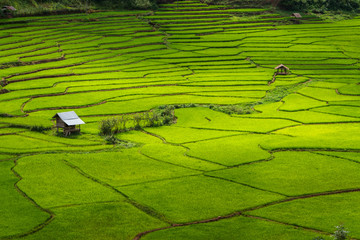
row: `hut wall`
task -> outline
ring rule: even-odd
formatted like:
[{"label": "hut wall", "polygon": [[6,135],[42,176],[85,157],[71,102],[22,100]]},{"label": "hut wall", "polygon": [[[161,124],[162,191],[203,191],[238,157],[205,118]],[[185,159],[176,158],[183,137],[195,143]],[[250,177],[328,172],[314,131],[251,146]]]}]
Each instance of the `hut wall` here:
[{"label": "hut wall", "polygon": [[63,122],[60,118],[56,118],[56,127],[58,127],[63,128],[67,126],[64,121]]}]

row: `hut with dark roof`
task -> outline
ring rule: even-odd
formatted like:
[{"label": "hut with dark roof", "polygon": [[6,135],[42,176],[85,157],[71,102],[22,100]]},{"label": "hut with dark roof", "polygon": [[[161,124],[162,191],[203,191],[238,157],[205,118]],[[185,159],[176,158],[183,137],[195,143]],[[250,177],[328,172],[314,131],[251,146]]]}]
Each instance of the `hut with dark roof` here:
[{"label": "hut with dark roof", "polygon": [[80,119],[77,114],[73,111],[69,111],[69,112],[56,113],[53,117],[56,121],[55,126],[57,129],[57,133],[59,130],[59,128],[63,128],[63,132],[65,136],[67,136],[74,132],[79,133],[80,133],[80,125],[85,124],[85,122]]},{"label": "hut with dark roof", "polygon": [[278,65],[276,68],[275,66],[275,70],[277,70],[276,74],[279,75],[285,75],[289,74],[289,68],[282,64]]}]

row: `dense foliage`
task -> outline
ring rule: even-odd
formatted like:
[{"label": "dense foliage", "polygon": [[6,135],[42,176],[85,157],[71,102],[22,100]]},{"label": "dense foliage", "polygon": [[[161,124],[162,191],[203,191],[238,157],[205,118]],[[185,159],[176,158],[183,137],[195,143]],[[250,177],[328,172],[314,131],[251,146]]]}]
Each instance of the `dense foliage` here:
[{"label": "dense foliage", "polygon": [[103,7],[112,8],[117,8],[136,9],[145,9],[154,8],[156,3],[156,1],[154,0],[94,0],[94,3],[99,6]]},{"label": "dense foliage", "polygon": [[156,0],[58,0],[54,1],[48,0],[0,0],[0,5],[9,5],[13,6],[17,9],[19,14],[36,14],[44,12],[56,12],[63,11],[82,10],[86,10],[91,8],[108,9],[151,9],[156,7]]},{"label": "dense foliage", "polygon": [[360,4],[360,0],[284,0],[280,2],[280,6],[286,9],[290,10],[303,11],[307,11],[311,10],[319,12],[328,11],[326,10],[336,11],[338,10],[351,11],[359,9]]},{"label": "dense foliage", "polygon": [[[325,21],[316,16],[305,14],[298,24],[290,24],[293,19],[263,7],[232,9],[225,5],[209,6],[194,0],[186,0],[178,3],[158,5],[159,11],[118,11],[109,7],[110,11],[0,20],[0,77],[4,82],[0,102],[0,239],[49,240],[75,239],[140,240],[192,239],[251,240],[257,239],[278,240],[345,239],[360,239],[360,204],[353,204],[360,201],[360,134],[360,81],[359,34],[360,16],[334,23]],[[62,137],[42,128],[55,126],[50,120],[56,113],[74,110],[86,124],[81,126],[81,134]],[[278,64],[286,65],[292,74],[273,75]],[[335,229],[340,223],[347,227]],[[103,133],[99,136],[99,122]],[[19,11],[26,7],[20,4]]]},{"label": "dense foliage", "polygon": [[[156,9],[159,4],[166,4],[174,2],[174,0],[58,0],[54,1],[48,0],[0,0],[0,5],[11,5],[18,9],[18,14],[36,14],[50,12],[56,12],[80,10],[86,10],[91,8],[106,9]],[[208,4],[231,5],[235,7],[248,6],[262,6],[270,4],[276,7],[278,6],[286,10],[295,11],[312,11],[316,12],[333,11],[351,11],[358,10],[360,6],[360,0],[202,0],[202,2]]]}]

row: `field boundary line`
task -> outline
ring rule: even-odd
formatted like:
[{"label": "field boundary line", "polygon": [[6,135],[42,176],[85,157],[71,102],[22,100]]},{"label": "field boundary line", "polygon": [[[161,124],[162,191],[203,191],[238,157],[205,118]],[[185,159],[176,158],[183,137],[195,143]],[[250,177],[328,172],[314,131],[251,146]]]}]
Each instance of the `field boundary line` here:
[{"label": "field boundary line", "polygon": [[109,184],[105,182],[90,175],[77,166],[64,159],[63,158],[64,163],[75,170],[81,175],[88,179],[101,185],[119,194],[124,197],[127,201],[129,203],[141,211],[148,215],[158,219],[163,222],[168,223],[166,224],[171,224],[171,221],[166,218],[165,216],[160,213],[159,213],[152,208],[148,206],[139,203],[130,198],[130,197],[121,191]]},{"label": "field boundary line", "polygon": [[[154,232],[168,229],[176,227],[182,227],[204,223],[214,222],[239,216],[250,217],[254,217],[253,216],[243,212],[247,212],[274,205],[301,199],[331,195],[344,193],[355,192],[360,192],[360,188],[355,189],[338,190],[326,192],[311,194],[297,196],[271,202],[250,208],[235,212],[229,214],[208,219],[190,222],[185,223],[173,224],[170,226],[159,228],[154,229],[142,232],[137,234],[132,240],[140,240],[144,236],[150,233]],[[330,233],[323,231],[317,229],[299,226],[273,220],[258,217],[262,220],[272,221],[272,222],[286,225],[304,229],[304,230],[322,233],[325,234],[330,235]],[[359,239],[353,238],[351,240],[357,240]]]},{"label": "field boundary line", "polygon": [[14,166],[10,169],[13,173],[18,179],[19,180],[15,182],[14,187],[18,193],[26,199],[31,203],[37,208],[42,211],[50,215],[49,216],[43,223],[42,223],[38,225],[29,231],[24,233],[17,234],[9,236],[0,237],[0,239],[11,239],[25,237],[29,235],[33,234],[41,230],[53,221],[55,217],[55,214],[50,210],[42,207],[33,199],[29,196],[22,190],[19,188],[18,183],[23,179],[21,175],[14,169],[17,165],[18,161],[21,157],[18,157],[18,158],[14,160]]}]

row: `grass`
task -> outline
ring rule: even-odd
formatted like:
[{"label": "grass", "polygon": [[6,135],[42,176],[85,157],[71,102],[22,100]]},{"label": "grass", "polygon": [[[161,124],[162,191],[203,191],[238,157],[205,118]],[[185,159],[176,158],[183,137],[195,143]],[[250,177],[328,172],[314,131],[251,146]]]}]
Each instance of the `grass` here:
[{"label": "grass", "polygon": [[337,94],[335,90],[331,89],[310,88],[309,88],[305,88],[307,89],[303,89],[299,90],[299,93],[304,94],[302,95],[313,97],[320,100],[325,101],[341,101],[358,100],[358,97],[354,96],[348,96]]},{"label": "grass", "polygon": [[53,143],[46,141],[38,140],[36,139],[23,137],[15,135],[10,135],[6,136],[2,136],[0,139],[1,145],[3,149],[8,149],[6,150],[11,151],[12,148],[14,152],[19,151],[22,149],[34,150],[34,147],[39,149],[44,148],[49,148],[60,147],[64,145],[57,143]]},{"label": "grass", "polygon": [[351,150],[358,149],[357,141],[359,141],[357,135],[352,134],[357,131],[358,131],[359,125],[358,123],[347,123],[343,124],[321,124],[307,125],[297,126],[290,128],[279,130],[274,133],[288,135],[292,136],[291,137],[274,142],[266,142],[261,144],[261,146],[267,149],[306,149],[311,148],[330,149],[335,149]]},{"label": "grass", "polygon": [[355,176],[360,166],[358,164],[348,161],[305,152],[280,152],[274,154],[274,159],[268,162],[264,162],[248,165],[241,166],[227,170],[222,170],[210,173],[211,175],[235,181],[259,188],[281,193],[290,196],[292,196],[343,189],[354,188],[360,184],[360,179],[355,177],[349,178],[342,177],[347,174]]},{"label": "grass", "polygon": [[27,199],[21,195],[19,193],[14,187],[14,186],[19,180],[10,169],[14,168],[14,163],[10,161],[0,162],[0,178],[1,184],[0,193],[2,197],[0,202],[2,207],[1,207],[0,211],[2,218],[0,225],[0,237],[5,238],[31,231],[33,227],[34,229],[38,224],[42,224],[51,216],[37,207]]},{"label": "grass", "polygon": [[358,238],[360,233],[357,227],[358,216],[354,213],[358,210],[358,206],[354,206],[354,202],[358,201],[359,197],[359,193],[355,192],[356,193],[348,193],[325,196],[321,196],[307,199],[302,199],[276,205],[250,212],[248,213],[251,215],[261,216],[275,220],[287,222],[291,224],[319,229],[328,232],[333,232],[335,226],[343,223],[350,232],[349,236]]},{"label": "grass", "polygon": [[[242,239],[246,240],[259,239],[264,239],[264,237],[269,240],[304,240],[313,239],[320,234],[302,231],[296,228],[289,226],[273,223],[252,218],[247,218],[243,216],[210,223],[192,225],[179,228],[175,228],[154,232],[144,236],[144,240],[159,239],[189,239],[198,240],[207,239],[211,240],[222,239]],[[331,239],[324,236],[322,236],[326,239]]]},{"label": "grass", "polygon": [[360,95],[360,88],[358,84],[349,84],[344,86],[343,86],[338,89],[338,90],[340,94],[349,95]]},{"label": "grass", "polygon": [[[354,117],[341,113],[340,111],[336,112],[337,111],[321,111],[321,109],[325,109],[329,108],[331,109],[333,107],[326,107],[314,108],[309,111],[305,110],[294,111],[288,112],[290,111],[282,111],[282,106],[285,106],[280,102],[270,104],[258,105],[254,107],[256,111],[261,112],[259,113],[247,116],[247,117],[252,118],[277,118],[288,119],[307,124],[312,123],[331,123],[342,122],[340,123],[347,122],[356,122],[360,120],[355,117],[359,115],[352,114]],[[346,108],[346,107],[337,107],[340,108]]]},{"label": "grass", "polygon": [[253,99],[239,98],[236,97],[230,98],[208,97],[204,96],[194,96],[186,94],[175,94],[168,96],[158,96],[153,98],[147,99],[137,99],[132,101],[120,102],[115,102],[110,101],[106,103],[96,106],[78,109],[76,110],[79,114],[88,116],[95,115],[99,115],[116,114],[136,112],[146,111],[161,105],[170,104],[168,105],[179,104],[190,104],[196,102],[204,104],[216,104],[218,103],[227,105],[228,104],[234,104],[244,102],[248,102]]},{"label": "grass", "polygon": [[[187,144],[185,146],[191,149],[187,154],[188,155],[215,162],[228,166],[238,165],[238,164],[250,162],[270,158],[271,156],[268,152],[263,150],[259,148],[258,143],[260,139],[264,138],[264,135],[248,135],[242,134],[237,136],[229,137],[225,137],[217,139]],[[218,151],[219,147],[223,151]]]},{"label": "grass", "polygon": [[[359,108],[355,106],[324,106],[326,107],[322,107],[311,110],[313,111],[325,113],[335,114],[340,115],[354,117],[359,117],[360,115]],[[339,104],[341,104],[340,102]]]},{"label": "grass", "polygon": [[209,171],[219,169],[224,167],[217,164],[213,162],[215,161],[210,162],[202,160],[196,158],[188,157],[192,154],[187,153],[187,149],[180,146],[176,146],[168,144],[147,144],[140,149],[141,153],[152,158],[157,159],[164,162],[168,162],[168,163],[186,167],[187,168],[204,171]]},{"label": "grass", "polygon": [[0,160],[6,160],[14,158],[14,156],[12,155],[1,154],[0,156]]},{"label": "grass", "polygon": [[165,179],[190,175],[198,174],[198,172],[180,167],[153,160],[139,154],[136,149],[126,149],[120,152],[97,153],[91,154],[78,154],[66,155],[66,159],[73,164],[81,169],[88,174],[109,184],[116,187],[127,185],[137,184],[145,182],[157,181]]},{"label": "grass", "polygon": [[285,127],[297,125],[298,124],[290,120],[272,119],[253,119],[238,117],[232,117],[224,113],[217,112],[206,108],[190,108],[188,109],[181,109],[176,111],[176,115],[179,119],[177,125],[183,127],[201,128],[205,129],[222,130],[238,131],[251,132],[268,132],[277,129]]},{"label": "grass", "polygon": [[[24,239],[62,239],[66,238],[85,239],[93,238],[104,239],[130,239],[139,232],[152,229],[153,228],[162,227],[168,225],[148,215],[131,205],[123,202],[113,203],[109,203],[98,203],[87,205],[72,206],[61,208],[54,208],[53,210],[56,215],[56,219],[49,224],[45,229],[27,237]],[[71,231],[68,229],[74,229]],[[138,224],[133,224],[135,222]]]},{"label": "grass", "polygon": [[225,214],[269,201],[283,198],[279,195],[261,191],[233,183],[217,179],[199,176],[190,177],[171,180],[119,188],[131,197],[140,202],[160,212],[174,222],[185,222],[214,217]]},{"label": "grass", "polygon": [[[176,227],[147,234],[143,239],[311,239],[318,235],[297,225],[333,232],[333,226],[344,223],[354,237],[359,238],[358,223],[357,192],[293,200],[285,196],[320,193],[342,189],[358,188],[359,115],[358,18],[331,23],[304,17],[303,24],[291,24],[287,17],[262,9],[209,6],[198,1],[182,1],[171,5],[161,5],[155,12],[137,11],[118,11],[4,19],[0,28],[1,71],[0,118],[0,178],[4,183],[0,193],[5,197],[5,208],[0,210],[5,217],[0,226],[2,237],[34,231],[26,239],[132,239],[141,232],[167,226],[171,223],[195,221],[212,218],[261,205],[259,209],[239,216],[208,223]],[[99,121],[109,117],[133,118],[135,113],[149,111],[168,104],[176,106],[176,124],[115,135],[123,144],[109,145],[99,134]],[[56,112],[74,111],[87,123],[81,127],[81,134],[64,137],[56,135],[50,130],[30,132],[31,128],[52,128],[51,118]],[[16,185],[42,208],[49,208],[56,217],[39,232],[33,229],[50,216],[18,193]],[[272,83],[274,67],[282,63],[290,68],[291,75],[279,76]],[[248,217],[248,213],[274,219],[279,223]],[[9,169],[13,167],[23,178],[14,186],[19,179]],[[266,204],[285,199],[290,201],[271,205]],[[45,60],[61,57],[55,61]]]},{"label": "grass", "polygon": [[64,162],[63,154],[46,154],[42,155],[26,157],[21,159],[15,169],[24,179],[18,184],[21,189],[28,193],[29,197],[33,199],[42,206],[48,208],[74,204],[92,203],[102,201],[121,201],[125,199],[122,195],[93,180],[79,174],[76,169],[70,166]]},{"label": "grass", "polygon": [[359,162],[360,160],[360,154],[356,152],[319,152],[320,154],[324,154],[326,155],[338,157],[346,159],[353,160]]},{"label": "grass", "polygon": [[167,142],[172,143],[179,143],[194,142],[196,141],[209,139],[222,137],[225,136],[229,136],[238,134],[230,131],[223,131],[203,129],[198,129],[186,128],[174,126],[169,126],[171,127],[150,128],[144,129],[147,131],[154,134],[159,135],[164,138],[165,138]]},{"label": "grass", "polygon": [[[319,99],[316,99],[302,95],[298,94],[290,94],[281,100],[285,103],[278,109],[285,111],[294,111],[305,110],[310,108],[322,106],[326,106],[326,102]],[[316,89],[313,90],[317,91]],[[330,92],[332,92],[331,89]]]},{"label": "grass", "polygon": [[30,99],[18,99],[10,101],[2,102],[1,103],[1,107],[0,114],[16,115],[21,116],[25,114],[22,112],[21,111],[21,107],[25,102],[29,100]]}]

